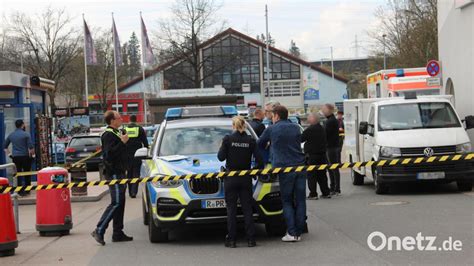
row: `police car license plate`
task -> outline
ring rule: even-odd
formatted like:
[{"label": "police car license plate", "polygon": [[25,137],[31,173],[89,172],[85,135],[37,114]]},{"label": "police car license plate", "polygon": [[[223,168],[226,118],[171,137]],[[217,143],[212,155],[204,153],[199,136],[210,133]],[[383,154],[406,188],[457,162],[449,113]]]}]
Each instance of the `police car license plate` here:
[{"label": "police car license plate", "polygon": [[90,155],[90,153],[84,152],[83,153],[79,153],[78,156],[79,157],[83,157],[81,158],[86,157]]},{"label": "police car license plate", "polygon": [[425,172],[423,173],[418,173],[417,175],[417,179],[420,180],[427,180],[440,179],[444,179],[445,177],[445,173],[443,172]]},{"label": "police car license plate", "polygon": [[222,208],[226,208],[226,204],[224,199],[216,199],[214,200],[202,200],[201,203],[203,209],[211,209]]}]

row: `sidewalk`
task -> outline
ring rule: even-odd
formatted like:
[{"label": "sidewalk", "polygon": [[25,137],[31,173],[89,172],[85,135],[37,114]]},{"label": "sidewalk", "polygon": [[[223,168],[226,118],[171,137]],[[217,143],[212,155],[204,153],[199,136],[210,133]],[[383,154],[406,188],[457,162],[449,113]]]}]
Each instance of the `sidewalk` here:
[{"label": "sidewalk", "polygon": [[[87,195],[81,196],[75,196],[71,195],[71,202],[93,202],[101,200],[108,192],[108,186],[94,186],[92,187],[87,187]],[[32,205],[36,204],[36,191],[32,191],[30,195],[23,197],[19,197],[19,205]],[[98,171],[87,172],[87,181],[96,181],[100,179]]]}]

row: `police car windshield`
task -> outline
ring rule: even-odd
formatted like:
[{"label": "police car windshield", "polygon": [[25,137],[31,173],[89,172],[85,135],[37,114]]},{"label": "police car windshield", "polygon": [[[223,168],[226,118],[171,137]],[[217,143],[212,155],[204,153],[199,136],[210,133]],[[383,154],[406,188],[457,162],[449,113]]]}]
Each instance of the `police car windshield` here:
[{"label": "police car windshield", "polygon": [[159,156],[182,155],[209,154],[217,154],[220,145],[224,136],[232,133],[232,127],[230,126],[216,126],[194,127],[172,128],[165,130],[161,144]]},{"label": "police car windshield", "polygon": [[429,128],[437,128],[460,127],[461,125],[451,106],[449,104],[441,102],[429,102],[424,103],[412,103],[408,104],[386,105],[380,106],[379,109],[378,119],[379,131],[402,130]]}]

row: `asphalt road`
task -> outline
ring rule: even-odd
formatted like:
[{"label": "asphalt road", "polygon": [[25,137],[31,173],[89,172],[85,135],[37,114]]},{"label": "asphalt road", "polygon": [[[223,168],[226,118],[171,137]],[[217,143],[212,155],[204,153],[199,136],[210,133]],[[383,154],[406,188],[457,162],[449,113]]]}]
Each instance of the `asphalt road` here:
[{"label": "asphalt road", "polygon": [[[20,242],[15,257],[0,258],[1,265],[26,264],[95,265],[269,265],[351,264],[431,264],[472,265],[474,258],[474,193],[458,193],[454,184],[442,185],[399,186],[394,189],[392,194],[384,196],[375,195],[372,184],[368,180],[364,186],[355,187],[350,184],[349,172],[345,171],[342,177],[342,196],[327,200],[308,201],[308,221],[310,233],[303,235],[303,240],[298,243],[283,243],[277,238],[266,237],[263,225],[257,225],[257,248],[247,248],[244,242],[236,249],[223,248],[225,226],[212,227],[204,226],[184,228],[172,234],[170,243],[153,244],[148,241],[147,229],[142,223],[140,199],[127,199],[125,231],[134,237],[134,241],[126,243],[111,243],[109,231],[106,236],[107,246],[101,247],[89,235],[109,201],[108,197],[96,203],[73,203],[74,228],[70,236],[58,237],[39,237],[34,228],[35,218],[35,206],[20,206],[21,229]],[[389,251],[387,247],[380,251],[372,251],[367,244],[367,237],[374,231],[379,231],[387,237],[396,236],[404,239],[407,235],[415,238],[420,231],[422,236],[437,236],[434,244],[439,248],[446,239],[460,240],[462,244],[461,251],[421,251],[416,249],[412,251]],[[381,237],[375,237],[373,243],[376,248],[382,243]],[[427,246],[428,240],[421,244]]]}]

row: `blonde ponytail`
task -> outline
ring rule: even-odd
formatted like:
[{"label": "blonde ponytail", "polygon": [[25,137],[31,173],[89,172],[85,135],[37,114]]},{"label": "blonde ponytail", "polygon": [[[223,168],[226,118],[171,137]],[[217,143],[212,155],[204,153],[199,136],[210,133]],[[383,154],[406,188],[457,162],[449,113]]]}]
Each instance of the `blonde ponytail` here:
[{"label": "blonde ponytail", "polygon": [[246,123],[243,117],[241,116],[236,116],[232,118],[232,124],[235,130],[240,131],[238,132],[243,133],[246,129]]}]

